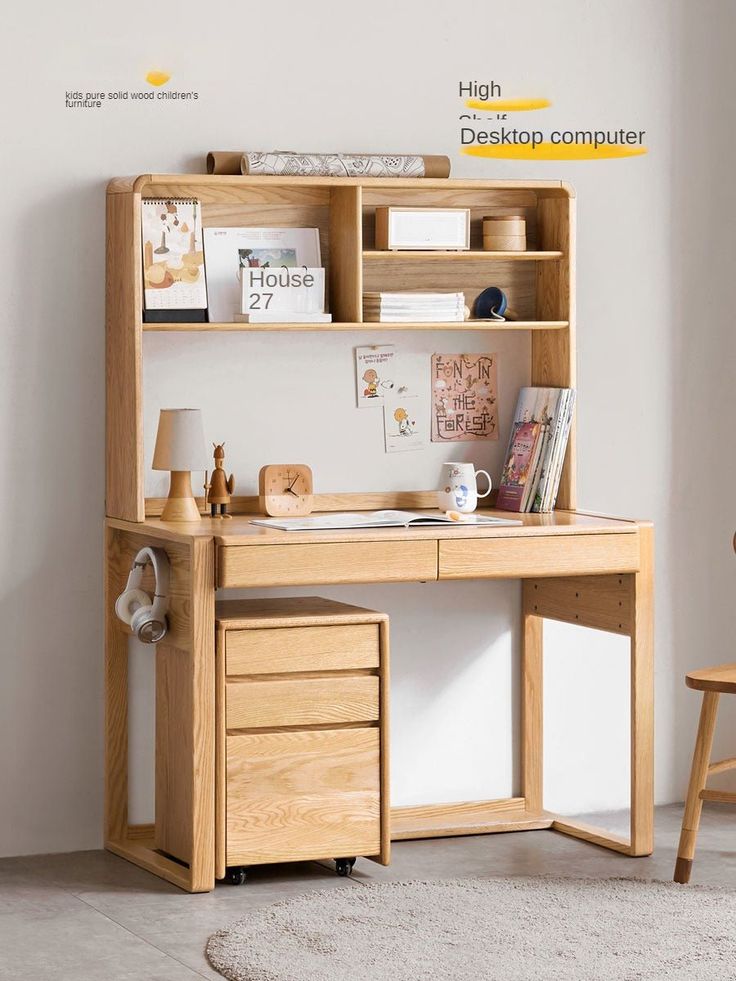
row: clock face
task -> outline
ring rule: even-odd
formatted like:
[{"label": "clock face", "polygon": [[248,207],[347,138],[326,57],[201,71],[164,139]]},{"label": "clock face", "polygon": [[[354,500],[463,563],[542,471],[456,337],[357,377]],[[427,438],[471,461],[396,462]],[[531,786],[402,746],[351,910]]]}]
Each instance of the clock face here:
[{"label": "clock face", "polygon": [[259,505],[262,511],[273,516],[302,516],[310,513],[313,507],[313,480],[311,468],[303,464],[285,464],[283,465],[267,465],[262,468],[259,475]]}]

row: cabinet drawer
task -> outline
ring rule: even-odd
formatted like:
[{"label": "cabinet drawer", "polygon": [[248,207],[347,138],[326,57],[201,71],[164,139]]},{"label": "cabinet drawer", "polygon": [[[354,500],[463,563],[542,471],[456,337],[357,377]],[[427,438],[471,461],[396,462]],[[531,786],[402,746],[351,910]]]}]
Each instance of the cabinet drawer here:
[{"label": "cabinet drawer", "polygon": [[377,668],[379,664],[379,624],[359,624],[342,626],[284,627],[226,631],[226,670],[228,675],[278,673],[302,671],[336,670],[348,668]]},{"label": "cabinet drawer", "polygon": [[613,572],[633,572],[639,569],[639,536],[635,533],[613,533],[593,535],[562,535],[514,537],[491,539],[464,539],[439,541],[439,579],[516,578],[597,574]]},{"label": "cabinet drawer", "polygon": [[354,677],[336,675],[331,677],[227,682],[226,688],[226,725],[228,730],[376,721],[379,716],[379,677],[370,675]]},{"label": "cabinet drawer", "polygon": [[222,545],[217,549],[218,586],[224,588],[268,586],[435,580],[437,576],[437,544],[433,541],[415,541],[328,543],[316,544],[252,545],[248,546]]},{"label": "cabinet drawer", "polygon": [[380,850],[380,745],[378,728],[236,735],[227,737],[227,796],[226,845],[227,865],[252,864],[378,854]]}]

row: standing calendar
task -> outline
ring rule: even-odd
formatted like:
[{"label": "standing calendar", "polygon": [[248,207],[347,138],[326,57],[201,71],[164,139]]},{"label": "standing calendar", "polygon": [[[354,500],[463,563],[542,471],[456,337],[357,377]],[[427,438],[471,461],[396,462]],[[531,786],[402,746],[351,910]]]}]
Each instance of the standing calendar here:
[{"label": "standing calendar", "polygon": [[144,296],[144,322],[205,322],[207,315],[207,295],[202,240],[201,207],[199,201],[192,199],[144,199],[141,204]]}]

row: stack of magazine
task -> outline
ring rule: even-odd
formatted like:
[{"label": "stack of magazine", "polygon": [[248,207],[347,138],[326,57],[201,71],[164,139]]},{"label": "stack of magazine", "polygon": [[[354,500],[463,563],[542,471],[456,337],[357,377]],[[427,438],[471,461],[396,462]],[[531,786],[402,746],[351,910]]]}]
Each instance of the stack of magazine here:
[{"label": "stack of magazine", "polygon": [[518,512],[551,512],[554,508],[559,487],[564,459],[572,421],[575,398],[575,390],[565,388],[527,387],[521,389],[513,422],[496,505],[499,509]]},{"label": "stack of magazine", "polygon": [[465,297],[463,292],[429,292],[410,291],[406,292],[364,292],[363,297],[363,319],[367,322],[460,322],[464,321]]}]

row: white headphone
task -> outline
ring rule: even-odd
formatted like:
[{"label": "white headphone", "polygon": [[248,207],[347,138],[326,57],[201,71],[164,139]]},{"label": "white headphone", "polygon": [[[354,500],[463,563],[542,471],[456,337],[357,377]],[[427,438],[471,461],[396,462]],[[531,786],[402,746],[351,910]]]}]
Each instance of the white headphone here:
[{"label": "white headphone", "polygon": [[[169,581],[170,569],[168,557],[162,549],[144,546],[135,557],[127,582],[125,590],[116,600],[115,611],[119,619],[130,626],[133,632],[141,642],[152,644],[159,642],[166,635]],[[149,564],[153,567],[155,579],[155,591],[153,601],[145,591],[140,588],[145,567]]]}]

